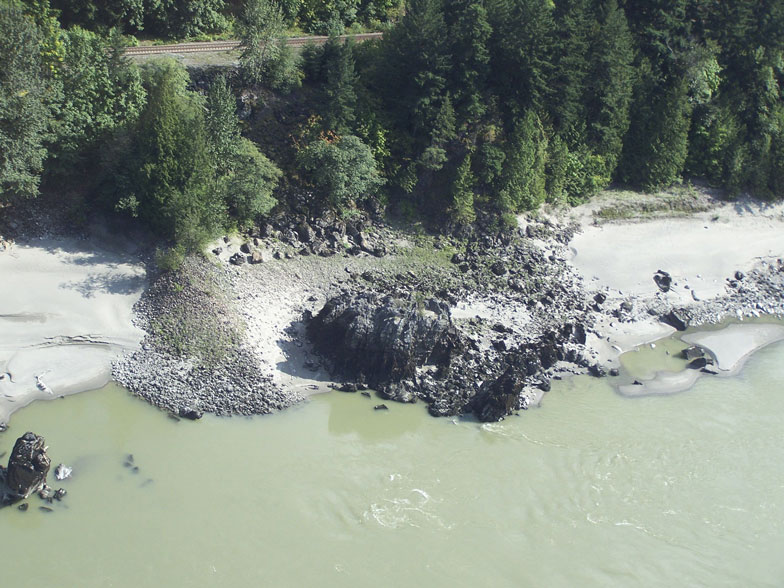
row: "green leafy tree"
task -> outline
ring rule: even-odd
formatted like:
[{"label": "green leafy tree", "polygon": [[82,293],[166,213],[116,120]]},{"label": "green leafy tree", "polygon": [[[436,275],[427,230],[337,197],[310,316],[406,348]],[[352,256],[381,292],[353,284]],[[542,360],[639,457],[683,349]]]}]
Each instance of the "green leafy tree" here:
[{"label": "green leafy tree", "polygon": [[132,124],[138,119],[145,102],[145,94],[138,68],[132,66],[122,53],[124,47],[120,36],[115,30],[110,37],[105,38],[76,26],[64,33],[64,63],[58,74],[63,86],[63,99],[59,106],[56,122],[57,139],[53,148],[53,155],[59,162],[59,166],[73,166],[93,154],[94,149],[116,129]]},{"label": "green leafy tree", "polygon": [[379,173],[370,148],[356,136],[348,135],[334,140],[318,139],[312,142],[299,152],[297,157],[298,165],[315,188],[322,199],[335,209],[344,210],[351,208],[362,197],[374,194],[384,182]]},{"label": "green leafy tree", "polygon": [[49,134],[52,109],[60,94],[59,84],[53,76],[53,69],[42,54],[45,50],[44,37],[31,18],[25,15],[20,7],[7,3],[0,4],[0,200],[6,200],[16,196],[37,196],[44,159],[48,153],[45,144]]},{"label": "green leafy tree", "polygon": [[241,227],[251,226],[258,217],[266,215],[275,205],[277,201],[273,196],[273,192],[277,185],[283,173],[271,161],[260,152],[254,143],[247,139],[241,138],[233,158],[232,170],[225,176],[220,179],[221,190],[230,215],[234,218]]},{"label": "green leafy tree", "polygon": [[343,33],[346,26],[356,21],[359,4],[358,0],[303,0],[299,15],[299,19],[307,32],[323,35],[338,35]]},{"label": "green leafy tree", "polygon": [[216,167],[217,175],[222,176],[228,174],[232,169],[240,149],[241,139],[239,121],[236,115],[236,101],[230,89],[225,75],[218,75],[212,82],[209,88],[206,99],[206,128],[209,141],[209,148]]},{"label": "green leafy tree", "polygon": [[247,82],[253,84],[261,83],[267,79],[274,63],[278,60],[280,53],[280,46],[279,41],[284,31],[283,11],[280,5],[270,0],[247,0],[236,19],[235,29],[242,43],[243,51],[240,60],[240,67]]}]

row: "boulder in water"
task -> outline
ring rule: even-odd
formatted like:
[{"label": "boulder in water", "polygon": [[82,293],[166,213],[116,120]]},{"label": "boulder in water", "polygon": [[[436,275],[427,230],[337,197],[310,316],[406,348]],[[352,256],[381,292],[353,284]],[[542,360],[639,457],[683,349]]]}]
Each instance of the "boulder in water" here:
[{"label": "boulder in water", "polygon": [[27,432],[16,441],[8,463],[5,479],[8,499],[12,502],[23,499],[40,490],[45,486],[47,476],[52,462],[46,453],[45,439],[31,432]]}]

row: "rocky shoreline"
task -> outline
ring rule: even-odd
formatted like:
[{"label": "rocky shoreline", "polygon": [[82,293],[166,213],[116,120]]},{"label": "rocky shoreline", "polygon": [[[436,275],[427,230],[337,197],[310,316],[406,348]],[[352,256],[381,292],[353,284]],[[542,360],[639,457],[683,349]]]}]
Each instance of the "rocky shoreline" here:
[{"label": "rocky shoreline", "polygon": [[780,259],[760,259],[752,268],[729,275],[721,294],[701,301],[695,294],[688,303],[670,292],[677,282],[664,268],[648,278],[658,291],[654,296],[640,296],[586,283],[571,262],[570,242],[580,229],[577,223],[543,216],[525,218],[518,229],[457,237],[429,236],[386,225],[380,218],[365,216],[347,222],[339,219],[290,217],[214,244],[206,258],[189,258],[178,271],[158,277],[137,306],[137,321],[147,334],[141,349],[114,362],[113,378],[136,394],[176,415],[197,419],[204,411],[220,415],[270,413],[301,401],[304,396],[331,386],[350,391],[373,387],[382,398],[403,402],[425,401],[434,416],[473,414],[480,420],[493,421],[539,403],[553,380],[572,374],[618,375],[618,349],[608,353],[611,331],[653,320],[677,329],[760,315],[784,316],[784,262]]}]

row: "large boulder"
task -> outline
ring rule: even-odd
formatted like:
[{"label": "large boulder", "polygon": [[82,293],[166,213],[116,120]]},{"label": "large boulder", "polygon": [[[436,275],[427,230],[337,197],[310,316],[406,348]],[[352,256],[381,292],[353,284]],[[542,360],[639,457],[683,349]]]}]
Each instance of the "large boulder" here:
[{"label": "large boulder", "polygon": [[377,385],[415,378],[417,366],[434,365],[444,368],[448,367],[454,353],[462,348],[460,337],[452,324],[448,305],[434,299],[420,301],[381,296],[375,293],[342,294],[329,300],[317,315],[309,321],[307,332],[317,351],[332,360],[336,373],[353,379],[364,377],[370,385]]},{"label": "large boulder", "polygon": [[8,468],[6,472],[6,485],[11,501],[23,499],[43,488],[52,462],[46,453],[45,439],[31,432],[27,432],[16,441],[8,463]]}]

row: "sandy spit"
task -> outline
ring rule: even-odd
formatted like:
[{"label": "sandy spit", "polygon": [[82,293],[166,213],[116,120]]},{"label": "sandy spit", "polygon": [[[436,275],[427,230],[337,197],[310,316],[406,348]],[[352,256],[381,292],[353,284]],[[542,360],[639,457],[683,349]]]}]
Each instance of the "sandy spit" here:
[{"label": "sandy spit", "polygon": [[135,348],[144,334],[132,324],[132,308],[147,284],[144,266],[128,250],[110,248],[89,241],[70,238],[42,238],[20,243],[11,243],[0,252],[0,408],[0,422],[4,427],[13,412],[37,399],[49,399],[100,387],[109,382],[112,360],[124,351]]}]

